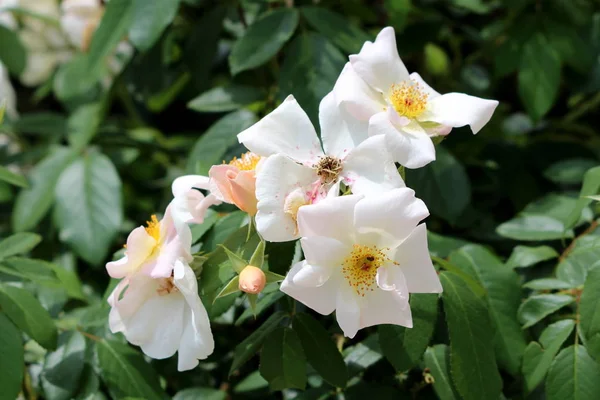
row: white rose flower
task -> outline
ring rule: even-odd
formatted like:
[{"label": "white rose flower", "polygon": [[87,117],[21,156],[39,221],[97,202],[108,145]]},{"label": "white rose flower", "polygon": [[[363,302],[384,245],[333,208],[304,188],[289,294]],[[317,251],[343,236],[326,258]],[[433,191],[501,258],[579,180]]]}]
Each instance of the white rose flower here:
[{"label": "white rose flower", "polygon": [[256,219],[257,229],[265,240],[276,242],[293,240],[298,237],[297,222],[297,212],[303,206],[318,203],[329,194],[336,197],[341,182],[350,187],[353,193],[366,194],[377,194],[405,185],[385,147],[383,137],[368,138],[365,131],[356,130],[354,126],[348,126],[331,92],[320,102],[319,117],[323,147],[309,118],[292,96],[288,96],[282,104],[260,121],[238,135],[239,141],[255,154],[267,157],[257,175],[256,186],[256,197],[258,201]]},{"label": "white rose flower", "polygon": [[338,104],[342,106],[355,118],[368,124],[369,135],[385,135],[386,145],[395,160],[407,168],[419,168],[435,160],[435,151],[431,136],[448,135],[452,128],[470,125],[473,133],[477,133],[490,119],[499,101],[487,100],[461,93],[450,93],[441,95],[430,87],[417,73],[409,74],[398,54],[394,29],[388,26],[380,32],[374,42],[365,42],[359,54],[350,56],[350,62],[346,64],[336,83],[333,91]]},{"label": "white rose flower", "polygon": [[327,199],[313,206],[301,208],[298,215],[299,230],[302,236],[301,243],[306,259],[293,266],[280,287],[283,292],[323,315],[331,314],[335,309],[338,322],[346,337],[353,338],[359,329],[380,324],[392,324],[413,327],[409,303],[409,293],[440,293],[442,289],[439,279],[429,256],[425,224],[417,224],[429,214],[425,204],[414,196],[414,191],[408,188],[400,188],[375,196],[350,195]]}]

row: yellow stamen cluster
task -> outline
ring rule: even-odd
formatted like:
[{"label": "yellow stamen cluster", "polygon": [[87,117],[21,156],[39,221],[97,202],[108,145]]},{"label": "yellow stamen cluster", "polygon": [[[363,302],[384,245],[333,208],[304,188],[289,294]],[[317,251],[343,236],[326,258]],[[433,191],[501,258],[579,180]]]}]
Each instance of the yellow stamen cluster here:
[{"label": "yellow stamen cluster", "polygon": [[179,289],[174,285],[172,276],[169,278],[163,278],[159,280],[159,286],[157,290],[157,292],[160,296],[164,296],[173,293],[179,292]]},{"label": "yellow stamen cluster", "polygon": [[160,223],[157,218],[156,215],[152,215],[150,221],[147,221],[147,227],[145,228],[146,232],[158,242],[160,239]]},{"label": "yellow stamen cluster", "polygon": [[397,113],[402,116],[413,119],[421,115],[426,110],[427,100],[428,96],[423,87],[414,81],[405,81],[401,83],[392,85],[390,97],[390,101]]},{"label": "yellow stamen cluster", "polygon": [[329,184],[335,182],[342,170],[343,166],[341,160],[335,157],[329,156],[323,156],[315,166],[317,175],[321,178],[321,181],[325,184]]},{"label": "yellow stamen cluster", "polygon": [[250,171],[255,169],[261,157],[251,152],[246,152],[239,158],[235,157],[228,163],[242,171]]},{"label": "yellow stamen cluster", "polygon": [[310,204],[306,197],[301,190],[296,190],[291,193],[285,198],[284,207],[284,213],[288,214],[293,220],[295,224],[295,228],[294,235],[298,234],[297,216],[298,212],[301,207],[305,205]]},{"label": "yellow stamen cluster", "polygon": [[368,246],[355,244],[349,256],[344,261],[342,265],[342,271],[344,276],[350,285],[359,296],[364,297],[367,292],[373,291],[376,286],[376,277],[378,268],[391,261],[382,250],[376,246]]}]

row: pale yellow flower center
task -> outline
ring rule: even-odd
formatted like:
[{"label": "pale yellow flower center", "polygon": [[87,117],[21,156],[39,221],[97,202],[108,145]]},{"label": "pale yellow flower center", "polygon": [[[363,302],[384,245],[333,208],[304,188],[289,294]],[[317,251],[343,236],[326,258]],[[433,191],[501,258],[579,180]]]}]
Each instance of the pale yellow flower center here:
[{"label": "pale yellow flower center", "polygon": [[145,227],[146,232],[152,237],[156,240],[157,244],[160,240],[160,223],[157,218],[156,215],[152,215],[150,221],[147,221],[147,227]]},{"label": "pale yellow flower center", "polygon": [[364,297],[366,293],[374,290],[376,286],[377,269],[387,263],[397,264],[388,258],[384,251],[389,249],[383,249],[376,246],[369,246],[354,244],[350,254],[344,261],[342,265],[342,271],[344,276],[352,288],[359,296]]},{"label": "pale yellow flower center", "polygon": [[172,293],[176,293],[180,290],[174,285],[173,281],[173,277],[168,277],[170,278],[163,278],[159,279],[159,287],[157,288],[157,292],[159,296],[164,296]]},{"label": "pale yellow flower center", "polygon": [[250,171],[255,170],[256,167],[261,158],[261,157],[251,152],[245,152],[240,158],[234,157],[228,164],[237,168],[241,171]]},{"label": "pale yellow flower center", "polygon": [[428,95],[421,85],[411,80],[412,81],[404,81],[399,84],[393,84],[391,88],[390,101],[395,110],[400,115],[412,119],[414,119],[421,115],[426,109]]},{"label": "pale yellow flower center", "polygon": [[288,214],[293,220],[295,224],[295,228],[294,235],[298,233],[297,219],[297,215],[299,210],[302,206],[310,204],[309,200],[307,198],[304,194],[301,189],[296,189],[285,198],[284,207],[284,213]]}]

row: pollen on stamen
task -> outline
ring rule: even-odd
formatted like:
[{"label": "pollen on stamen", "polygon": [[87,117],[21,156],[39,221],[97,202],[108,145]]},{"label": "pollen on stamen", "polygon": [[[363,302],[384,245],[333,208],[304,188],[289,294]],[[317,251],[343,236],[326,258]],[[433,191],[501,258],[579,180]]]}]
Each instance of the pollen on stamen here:
[{"label": "pollen on stamen", "polygon": [[157,288],[157,292],[159,296],[164,296],[172,293],[176,293],[179,292],[179,288],[175,285],[173,281],[173,277],[169,277],[171,278],[164,278],[160,279],[159,283],[159,287]]},{"label": "pollen on stamen", "polygon": [[261,157],[251,152],[246,152],[239,158],[235,157],[228,163],[242,171],[248,171],[255,170],[258,163]]},{"label": "pollen on stamen", "polygon": [[335,157],[328,156],[321,157],[318,163],[313,166],[316,168],[316,172],[319,177],[324,184],[330,184],[336,181],[343,168],[343,165],[341,160]]},{"label": "pollen on stamen", "polygon": [[425,111],[427,103],[428,95],[422,86],[419,83],[412,81],[404,81],[399,84],[393,84],[391,88],[390,101],[396,112],[400,115],[408,118],[413,119],[421,115]]},{"label": "pollen on stamen", "polygon": [[355,244],[349,256],[344,261],[342,265],[342,271],[343,275],[353,289],[359,296],[363,297],[369,292],[373,291],[376,287],[376,278],[378,268],[388,263],[396,263],[389,259],[384,251],[390,249],[383,249],[376,246],[368,246]]},{"label": "pollen on stamen", "polygon": [[146,222],[147,223],[147,227],[145,227],[146,232],[158,242],[160,239],[160,223],[157,218],[156,215],[152,215],[151,220]]}]

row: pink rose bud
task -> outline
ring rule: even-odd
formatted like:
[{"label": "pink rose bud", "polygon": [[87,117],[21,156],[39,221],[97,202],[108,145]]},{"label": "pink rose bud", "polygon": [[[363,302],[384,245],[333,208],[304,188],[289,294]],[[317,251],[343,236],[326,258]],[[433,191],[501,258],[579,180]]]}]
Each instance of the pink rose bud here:
[{"label": "pink rose bud", "polygon": [[250,294],[257,294],[261,292],[264,288],[266,283],[266,277],[264,273],[261,269],[254,266],[248,265],[241,272],[239,276],[239,289],[244,292]]},{"label": "pink rose bud", "polygon": [[239,159],[235,158],[228,164],[217,165],[212,167],[209,172],[210,182],[210,190],[217,198],[227,203],[234,204],[243,211],[253,216],[257,211],[257,201],[255,193],[256,187],[256,168],[259,163],[261,158],[255,154],[248,152],[243,155]]}]

